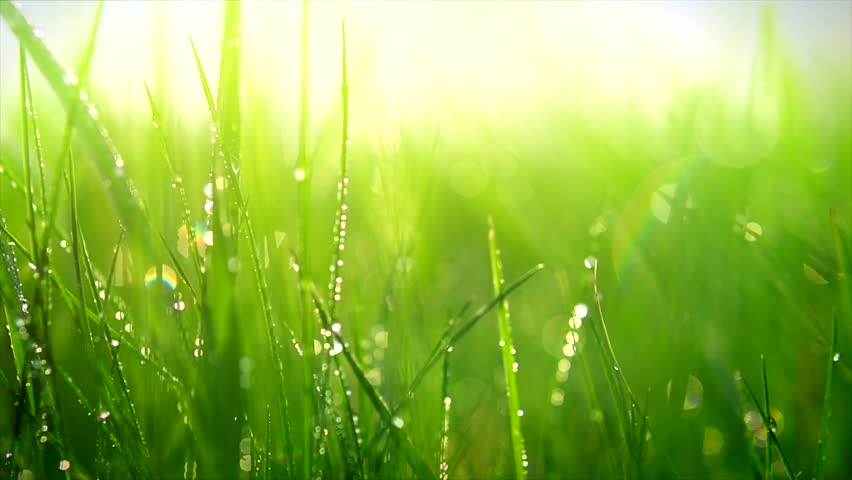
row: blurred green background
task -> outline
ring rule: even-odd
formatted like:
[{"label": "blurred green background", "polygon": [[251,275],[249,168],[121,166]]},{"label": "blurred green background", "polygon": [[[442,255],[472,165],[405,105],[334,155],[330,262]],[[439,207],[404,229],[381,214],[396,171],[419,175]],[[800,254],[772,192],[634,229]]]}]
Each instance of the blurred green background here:
[{"label": "blurred green background", "polygon": [[[766,431],[754,426],[734,378],[738,371],[760,390],[760,355],[765,355],[778,437],[795,469],[809,476],[815,460],[833,313],[838,317],[838,352],[827,476],[852,476],[848,445],[852,439],[850,337],[848,264],[838,263],[829,211],[834,211],[848,253],[852,191],[852,5],[848,2],[314,2],[310,19],[310,113],[308,155],[311,166],[310,257],[302,262],[315,283],[324,287],[331,255],[340,141],[340,17],[346,19],[350,109],[349,205],[343,295],[337,312],[379,392],[396,405],[454,312],[470,301],[476,307],[492,298],[486,216],[493,215],[508,281],[540,262],[547,268],[510,298],[526,444],[531,478],[583,478],[620,476],[607,460],[616,449],[617,422],[599,358],[587,338],[587,326],[569,326],[576,304],[589,307],[584,323],[599,321],[587,260],[598,259],[601,301],[615,352],[632,389],[646,406],[655,431],[643,474],[650,477],[749,478],[766,445]],[[172,249],[185,252],[179,205],[163,164],[143,81],[157,100],[173,163],[189,195],[193,221],[203,221],[211,142],[209,118],[188,38],[191,34],[215,93],[223,9],[218,2],[106,2],[87,90],[120,153],[154,225]],[[243,1],[240,177],[268,278],[274,315],[300,332],[299,295],[289,253],[298,247],[297,162],[301,3]],[[451,372],[452,410],[450,439],[452,478],[510,477],[512,458],[496,320],[492,313],[455,349]],[[156,238],[152,253],[138,247],[147,240],[132,237],[119,257],[115,293],[124,305],[122,317],[109,320],[183,379],[192,378],[192,363],[184,357],[173,303],[191,296],[183,281],[174,290],[143,282],[151,266],[174,263]],[[22,155],[17,41],[5,23],[0,29],[0,207],[12,234],[28,239]],[[125,351],[125,371],[156,470],[166,478],[182,476],[188,441],[173,391]],[[264,410],[274,380],[248,251],[242,247],[236,266],[235,298],[244,370],[248,424],[265,425]],[[121,227],[84,138],[72,141],[77,171],[80,221],[95,268],[105,275]],[[88,2],[22,2],[22,10],[63,64],[76,65],[85,47],[96,5]],[[414,445],[434,468],[441,443],[440,376],[436,369],[401,416]],[[32,62],[30,70],[51,186],[67,114]],[[98,388],[79,350],[79,330],[61,308],[52,318],[53,357],[86,389]],[[69,399],[64,424],[80,463],[93,465],[95,426]],[[11,389],[0,392],[0,448],[9,448],[15,411]],[[298,412],[304,402],[298,356],[288,348],[290,406]],[[72,283],[74,264],[55,239],[54,268]],[[8,379],[15,377],[8,337],[2,336],[0,366]],[[70,230],[70,209],[63,192],[56,222]],[[365,433],[374,432],[376,419],[359,397]],[[19,262],[25,292],[36,288],[32,269]],[[15,299],[11,283],[2,277],[4,303]],[[579,335],[577,349],[566,348],[566,332]],[[198,320],[189,309],[182,320],[190,331]],[[59,398],[74,399],[70,390],[59,388]]]}]

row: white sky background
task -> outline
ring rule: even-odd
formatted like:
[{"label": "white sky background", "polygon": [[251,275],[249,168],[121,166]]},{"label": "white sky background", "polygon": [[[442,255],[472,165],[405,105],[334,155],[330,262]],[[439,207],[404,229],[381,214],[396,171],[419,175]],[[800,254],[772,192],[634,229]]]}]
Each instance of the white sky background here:
[{"label": "white sky background", "polygon": [[[483,113],[499,114],[509,105],[575,98],[588,102],[615,104],[638,93],[644,103],[660,106],[669,99],[674,86],[723,82],[751,67],[763,1],[611,1],[607,2],[551,1],[375,1],[318,1],[311,3],[311,44],[312,110],[319,116],[339,103],[340,18],[346,17],[353,107],[400,113],[448,108],[467,108]],[[213,1],[156,2],[107,0],[90,78],[91,98],[121,112],[148,112],[143,80],[191,116],[207,114],[187,37],[193,36],[209,76],[216,76],[223,4]],[[300,1],[244,1],[243,18],[244,77],[255,95],[262,95],[273,107],[289,112],[296,110],[298,87]],[[837,64],[848,77],[852,62],[852,1],[839,0],[775,1],[781,40],[793,50],[798,66],[806,72]],[[92,20],[95,3],[83,1],[21,1],[25,15],[45,32],[45,41],[67,65],[75,66]],[[5,23],[0,22],[0,119],[19,107],[17,43]]]}]

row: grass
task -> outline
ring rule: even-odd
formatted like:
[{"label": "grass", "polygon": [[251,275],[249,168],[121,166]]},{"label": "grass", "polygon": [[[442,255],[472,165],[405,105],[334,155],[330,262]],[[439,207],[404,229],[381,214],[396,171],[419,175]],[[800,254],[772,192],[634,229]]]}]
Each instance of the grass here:
[{"label": "grass", "polygon": [[[848,71],[821,66],[819,84],[807,83],[768,7],[760,18],[759,46],[744,97],[743,119],[726,117],[736,84],[676,93],[662,123],[627,104],[584,115],[567,101],[546,102],[507,123],[462,112],[425,123],[419,111],[404,112],[397,138],[371,143],[364,132],[366,49],[361,25],[341,21],[333,39],[321,38],[323,4],[300,3],[293,115],[278,112],[247,68],[258,58],[251,28],[256,6],[224,1],[218,65],[209,65],[210,47],[185,38],[199,80],[192,97],[176,100],[167,86],[140,78],[135,88],[146,109],[124,112],[111,108],[95,67],[104,3],[98,2],[75,69],[64,67],[22,9],[0,0],[1,20],[18,41],[17,72],[3,71],[2,80],[18,87],[2,99],[0,157],[0,313],[5,328],[0,347],[0,478],[292,478],[801,478],[846,478],[852,470],[843,450],[852,437],[852,418],[843,406],[852,395],[852,374],[846,357],[852,325],[851,250],[852,107]],[[326,81],[314,69],[313,42],[335,44],[335,101],[328,112],[309,95]],[[190,126],[175,120],[189,103],[208,110]],[[735,166],[737,155],[757,155],[771,136],[778,139],[756,162]],[[746,380],[760,376],[764,391],[761,399]],[[812,157],[832,160],[813,169]]]}]

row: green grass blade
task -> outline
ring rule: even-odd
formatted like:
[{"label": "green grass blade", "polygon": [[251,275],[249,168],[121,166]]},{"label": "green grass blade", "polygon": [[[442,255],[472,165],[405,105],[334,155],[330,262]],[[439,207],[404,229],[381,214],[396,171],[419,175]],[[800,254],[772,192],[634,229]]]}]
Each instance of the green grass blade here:
[{"label": "green grass blade", "polygon": [[333,233],[332,258],[330,273],[328,303],[330,318],[336,318],[336,307],[341,298],[343,278],[341,274],[343,263],[342,254],[345,247],[346,233],[346,227],[348,222],[349,208],[347,201],[349,186],[348,168],[350,140],[348,132],[349,124],[349,90],[347,76],[346,43],[345,23],[341,20],[342,50],[341,68],[342,72],[341,92],[342,108],[341,141],[340,148],[340,167],[336,201],[337,205]]},{"label": "green grass blade", "polygon": [[[177,173],[169,153],[168,142],[159,111],[150,89],[146,83],[145,88],[151,111],[152,123],[158,134],[163,158],[173,186],[176,190],[181,209],[181,219],[184,227],[187,233],[188,243],[196,274],[196,278],[201,279],[203,275],[202,272],[202,262],[197,243],[194,239],[196,239],[196,231],[192,222],[189,204],[182,178]],[[191,283],[185,278],[185,283],[192,289]],[[198,299],[193,288],[193,295],[198,303]],[[175,262],[176,267],[179,264]]]},{"label": "green grass blade", "polygon": [[[82,109],[80,121],[76,125],[85,139],[102,179],[110,184],[108,194],[117,210],[125,226],[134,238],[138,238],[150,252],[153,246],[149,239],[150,227],[143,204],[130,180],[126,175],[125,162],[113,143],[106,129],[93,113],[97,110],[91,102],[88,109]],[[0,13],[23,47],[30,55],[66,110],[70,110],[83,96],[83,90],[78,88],[79,82],[77,75],[62,66],[45,44],[34,32],[34,28],[17,8],[9,0],[1,0],[0,5]]]},{"label": "green grass blade", "polygon": [[825,466],[827,459],[827,447],[831,424],[832,410],[833,386],[836,369],[836,365],[841,356],[837,353],[837,317],[835,313],[832,318],[832,322],[831,337],[828,354],[827,369],[823,402],[823,407],[820,424],[821,424],[818,442],[813,478],[816,480],[823,480],[825,476]]},{"label": "green grass blade", "polygon": [[[764,407],[766,412],[771,416],[771,411],[770,406],[768,384],[767,378],[765,357],[761,354],[761,360],[762,374],[764,393]],[[768,445],[765,449],[764,468],[764,478],[768,480],[772,478],[772,460],[771,449]],[[770,418],[770,420],[774,422],[774,420]]]},{"label": "green grass blade", "polygon": [[769,418],[769,413],[765,411],[747,381],[742,376],[742,381],[760,415],[769,438],[774,446],[782,461],[787,475],[790,480],[795,480],[796,476],[777,438],[774,428],[774,421]]},{"label": "green grass blade", "polygon": [[[388,405],[368,379],[364,369],[352,353],[347,342],[340,333],[331,330],[331,320],[328,316],[327,310],[313,285],[309,285],[310,294],[322,322],[328,330],[332,331],[334,339],[341,345],[341,351],[359,383],[384,424],[394,425],[394,418]],[[418,478],[423,479],[433,479],[434,476],[428,467],[401,428],[395,426],[389,430],[392,436],[402,450],[400,454],[404,457]]]},{"label": "green grass blade", "polygon": [[449,439],[452,399],[449,388],[450,382],[450,358],[452,352],[448,351],[444,353],[444,360],[442,374],[442,422],[439,452],[439,464],[438,468],[439,476],[439,480],[448,480],[449,476]]},{"label": "green grass blade", "polygon": [[[526,479],[528,463],[521,426],[521,419],[524,413],[521,408],[517,380],[517,368],[518,364],[515,357],[516,353],[512,337],[508,300],[504,299],[497,306],[500,342],[509,406],[509,419],[516,479]],[[505,283],[501,258],[497,243],[493,220],[489,216],[489,228],[488,237],[493,289],[496,296],[501,294]]]},{"label": "green grass blade", "polygon": [[36,233],[36,210],[32,180],[32,172],[29,141],[30,137],[29,132],[29,126],[30,106],[28,101],[29,95],[27,89],[29,82],[28,77],[26,53],[22,45],[19,49],[21,112],[22,140],[24,176],[28,221],[31,236],[32,248],[35,253],[39,251]]},{"label": "green grass blade", "polygon": [[[6,221],[2,210],[0,210],[0,227],[4,231],[0,235],[0,252],[2,256],[8,281],[11,285],[17,298],[18,304],[14,315],[6,313],[7,323],[7,331],[14,361],[17,380],[20,385],[25,384],[24,371],[26,358],[25,345],[19,333],[19,326],[15,323],[20,314],[26,314],[29,310],[28,303],[24,295],[17,263],[17,259],[12,248],[4,237],[6,233]],[[4,311],[6,306],[4,301]]]},{"label": "green grass blade", "polygon": [[[307,146],[309,104],[308,91],[309,79],[308,75],[309,45],[309,1],[303,0],[301,4],[302,8],[301,25],[299,111],[297,168],[294,175],[297,181],[297,198],[299,242],[298,255],[301,261],[299,270],[302,330],[302,343],[305,347],[305,357],[303,377],[303,390],[311,396],[315,390],[314,379],[315,357],[312,345],[316,337],[309,290],[311,256],[309,251],[310,185],[312,175],[307,156]],[[310,433],[317,413],[314,409],[314,402],[306,400],[303,416],[303,454],[302,477],[308,478],[312,477],[313,438]]]},{"label": "green grass blade", "polygon": [[216,123],[217,113],[214,100],[205,74],[194,42],[190,36],[190,43],[199,75],[204,95],[208,106],[208,110],[212,120]]},{"label": "green grass blade", "polygon": [[[500,293],[478,309],[458,327],[455,327],[455,318],[450,323],[439,339],[423,366],[419,369],[407,390],[407,394],[394,409],[395,412],[401,409],[414,394],[425,377],[431,370],[443,357],[444,352],[453,347],[467,335],[479,321],[501,302],[545,267],[543,264],[538,264],[530,269],[514,282],[502,289]],[[467,303],[455,317],[461,317],[467,309]]]}]

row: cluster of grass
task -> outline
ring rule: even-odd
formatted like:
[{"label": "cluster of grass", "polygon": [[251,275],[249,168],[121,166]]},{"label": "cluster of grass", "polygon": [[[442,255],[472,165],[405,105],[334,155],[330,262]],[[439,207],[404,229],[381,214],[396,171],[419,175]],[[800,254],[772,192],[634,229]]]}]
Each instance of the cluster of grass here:
[{"label": "cluster of grass", "polygon": [[[4,478],[608,478],[785,477],[842,478],[852,471],[844,450],[852,436],[852,416],[844,406],[852,395],[852,373],[843,352],[852,332],[849,228],[852,152],[852,97],[840,71],[833,112],[826,119],[775,36],[770,16],[764,21],[762,50],[741,124],[712,107],[721,97],[684,92],[672,109],[668,126],[655,131],[629,107],[618,119],[600,119],[604,134],[556,106],[539,114],[543,131],[486,146],[486,153],[592,159],[596,168],[573,161],[514,165],[514,173],[497,172],[508,155],[497,154],[488,189],[473,198],[461,199],[452,163],[478,153],[429,131],[404,132],[394,151],[371,152],[350,136],[346,28],[341,22],[341,93],[333,162],[318,157],[309,128],[308,3],[304,2],[295,169],[283,167],[270,139],[278,127],[274,114],[264,114],[242,74],[241,3],[226,2],[216,89],[193,43],[200,101],[206,101],[205,133],[176,131],[155,89],[143,85],[150,109],[120,121],[94,105],[87,88],[103,4],[99,5],[78,66],[63,67],[14,3],[0,0],[0,16],[20,43],[20,139],[4,139],[0,148],[0,315],[5,326],[0,356],[0,474]],[[46,130],[30,80],[37,70],[63,107],[48,114],[64,120],[57,132]],[[812,157],[831,159],[814,170]],[[762,375],[763,394],[751,386]]]}]

